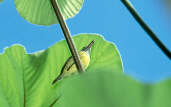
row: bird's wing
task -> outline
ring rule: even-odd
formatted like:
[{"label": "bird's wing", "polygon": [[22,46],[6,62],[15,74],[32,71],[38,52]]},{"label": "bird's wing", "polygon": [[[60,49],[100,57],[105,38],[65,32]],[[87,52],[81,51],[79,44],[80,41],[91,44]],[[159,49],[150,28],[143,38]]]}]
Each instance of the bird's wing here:
[{"label": "bird's wing", "polygon": [[66,61],[61,70],[61,75],[63,73],[65,68],[69,61],[70,59],[71,61],[72,57],[71,55]]},{"label": "bird's wing", "polygon": [[67,69],[68,72],[70,69],[74,64],[74,61]]},{"label": "bird's wing", "polygon": [[60,73],[52,83],[53,84],[57,82],[57,81],[61,79],[64,73],[64,70],[69,61],[70,59],[71,61],[72,56],[68,58],[62,68],[61,72]]}]

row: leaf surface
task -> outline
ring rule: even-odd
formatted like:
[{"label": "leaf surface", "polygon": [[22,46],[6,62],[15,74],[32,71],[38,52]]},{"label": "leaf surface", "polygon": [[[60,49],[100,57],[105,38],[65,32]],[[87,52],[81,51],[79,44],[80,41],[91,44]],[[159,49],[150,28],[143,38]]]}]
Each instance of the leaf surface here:
[{"label": "leaf surface", "polygon": [[170,98],[171,100],[170,88],[171,90],[171,80],[164,81],[157,84],[144,84],[137,81],[119,72],[107,71],[106,72],[105,68],[101,71],[103,72],[95,71],[92,72],[90,71],[82,75],[73,76],[73,77],[67,79],[64,83],[62,87],[62,91],[63,95],[59,101],[55,103],[54,107],[170,107],[171,105]]},{"label": "leaf surface", "polygon": [[[16,8],[20,15],[29,22],[34,23],[32,24],[42,25],[46,25],[57,24],[58,22],[53,9],[51,5],[51,4],[50,0],[14,0],[15,2]],[[71,18],[72,17],[76,15],[81,9],[83,4],[83,0],[57,0],[58,3],[61,11],[65,19]]]},{"label": "leaf surface", "polygon": [[[59,82],[52,86],[52,81],[58,76],[65,62],[71,54],[70,54],[66,43],[64,40],[57,43],[46,50],[34,53],[28,54],[25,50],[23,46],[19,45],[14,45],[10,48],[6,48],[4,53],[0,55],[0,106],[6,107],[10,106],[15,107],[47,107],[54,103],[62,95],[61,91],[61,87],[65,78],[63,81]],[[78,50],[81,50],[85,46],[89,44],[93,40],[95,40],[95,43],[92,48],[91,53],[91,59],[90,64],[87,71],[99,70],[103,69],[112,70],[116,72],[122,72],[122,62],[119,53],[114,44],[106,41],[102,36],[95,34],[80,34],[73,37]]]}]

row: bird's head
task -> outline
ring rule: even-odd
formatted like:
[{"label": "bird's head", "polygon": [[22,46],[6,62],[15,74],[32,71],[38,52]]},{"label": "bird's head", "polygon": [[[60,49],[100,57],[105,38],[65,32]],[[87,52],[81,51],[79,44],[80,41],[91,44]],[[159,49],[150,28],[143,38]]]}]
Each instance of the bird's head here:
[{"label": "bird's head", "polygon": [[90,44],[85,47],[83,47],[81,51],[85,51],[86,52],[90,55],[91,49],[95,41],[93,40]]}]

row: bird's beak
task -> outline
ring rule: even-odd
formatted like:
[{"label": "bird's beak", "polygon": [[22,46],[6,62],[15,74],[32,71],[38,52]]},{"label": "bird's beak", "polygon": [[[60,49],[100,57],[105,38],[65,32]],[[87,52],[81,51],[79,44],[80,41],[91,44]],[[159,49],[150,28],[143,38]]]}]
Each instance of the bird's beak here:
[{"label": "bird's beak", "polygon": [[88,50],[89,48],[90,50],[93,45],[95,41],[94,40],[87,46]]},{"label": "bird's beak", "polygon": [[86,51],[90,52],[91,51],[91,47],[92,47],[95,41],[93,41],[95,40],[91,41],[91,43],[85,47],[83,47],[82,51]]}]

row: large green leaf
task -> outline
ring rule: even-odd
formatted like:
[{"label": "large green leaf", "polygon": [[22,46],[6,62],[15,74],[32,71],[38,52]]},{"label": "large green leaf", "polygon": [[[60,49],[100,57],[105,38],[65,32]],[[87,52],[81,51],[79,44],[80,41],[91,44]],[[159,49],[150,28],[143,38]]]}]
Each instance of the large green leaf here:
[{"label": "large green leaf", "polygon": [[146,86],[126,76],[123,76],[123,74],[121,74],[110,72],[96,72],[92,73],[89,73],[79,76],[74,77],[65,81],[64,85],[62,89],[63,96],[61,98],[55,105],[55,107],[147,107],[144,101],[145,101],[144,92],[145,94],[147,90],[145,90]]},{"label": "large green leaf", "polygon": [[86,73],[82,75],[76,76],[71,77],[73,78],[69,78],[65,81],[63,85],[62,90],[63,95],[59,101],[55,103],[54,107],[171,107],[171,101],[170,103],[171,96],[170,92],[171,86],[171,80],[166,81],[158,84],[153,85],[148,84],[144,84],[132,79],[129,77],[117,72],[110,72],[112,71],[106,72],[106,69],[105,72],[93,72]]},{"label": "large green leaf", "polygon": [[153,87],[153,90],[151,94],[150,95],[150,96],[152,100],[150,103],[149,107],[151,107],[152,104],[153,106],[154,107],[171,107],[171,100],[170,102],[171,96],[171,91],[170,93],[171,87],[171,80],[165,80],[167,81],[163,81],[157,84]]},{"label": "large green leaf", "polygon": [[[42,25],[46,25],[57,24],[58,22],[53,9],[51,5],[51,4],[50,0],[14,0],[17,10],[22,17],[28,21],[34,24]],[[64,17],[66,19],[70,18],[76,15],[80,10],[83,4],[83,0],[57,0],[57,1],[59,4],[59,6]]]},{"label": "large green leaf", "polygon": [[[59,74],[64,63],[70,55],[68,48],[65,41],[61,41],[48,49],[43,51],[30,54],[27,54],[23,46],[15,45],[9,48],[5,49],[5,51],[0,57],[0,107],[9,107],[7,106],[16,107],[22,107],[26,106],[33,107],[47,107],[54,103],[55,100],[58,99],[61,94],[61,86],[63,81],[59,82],[53,86],[52,82]],[[122,70],[122,63],[118,52],[114,44],[110,43],[106,41],[100,36],[96,34],[80,34],[80,35],[73,37],[77,46],[79,50],[90,43],[90,41],[95,40],[95,43],[92,48],[91,57],[91,61],[87,71],[99,70],[104,69],[121,72]]]}]

